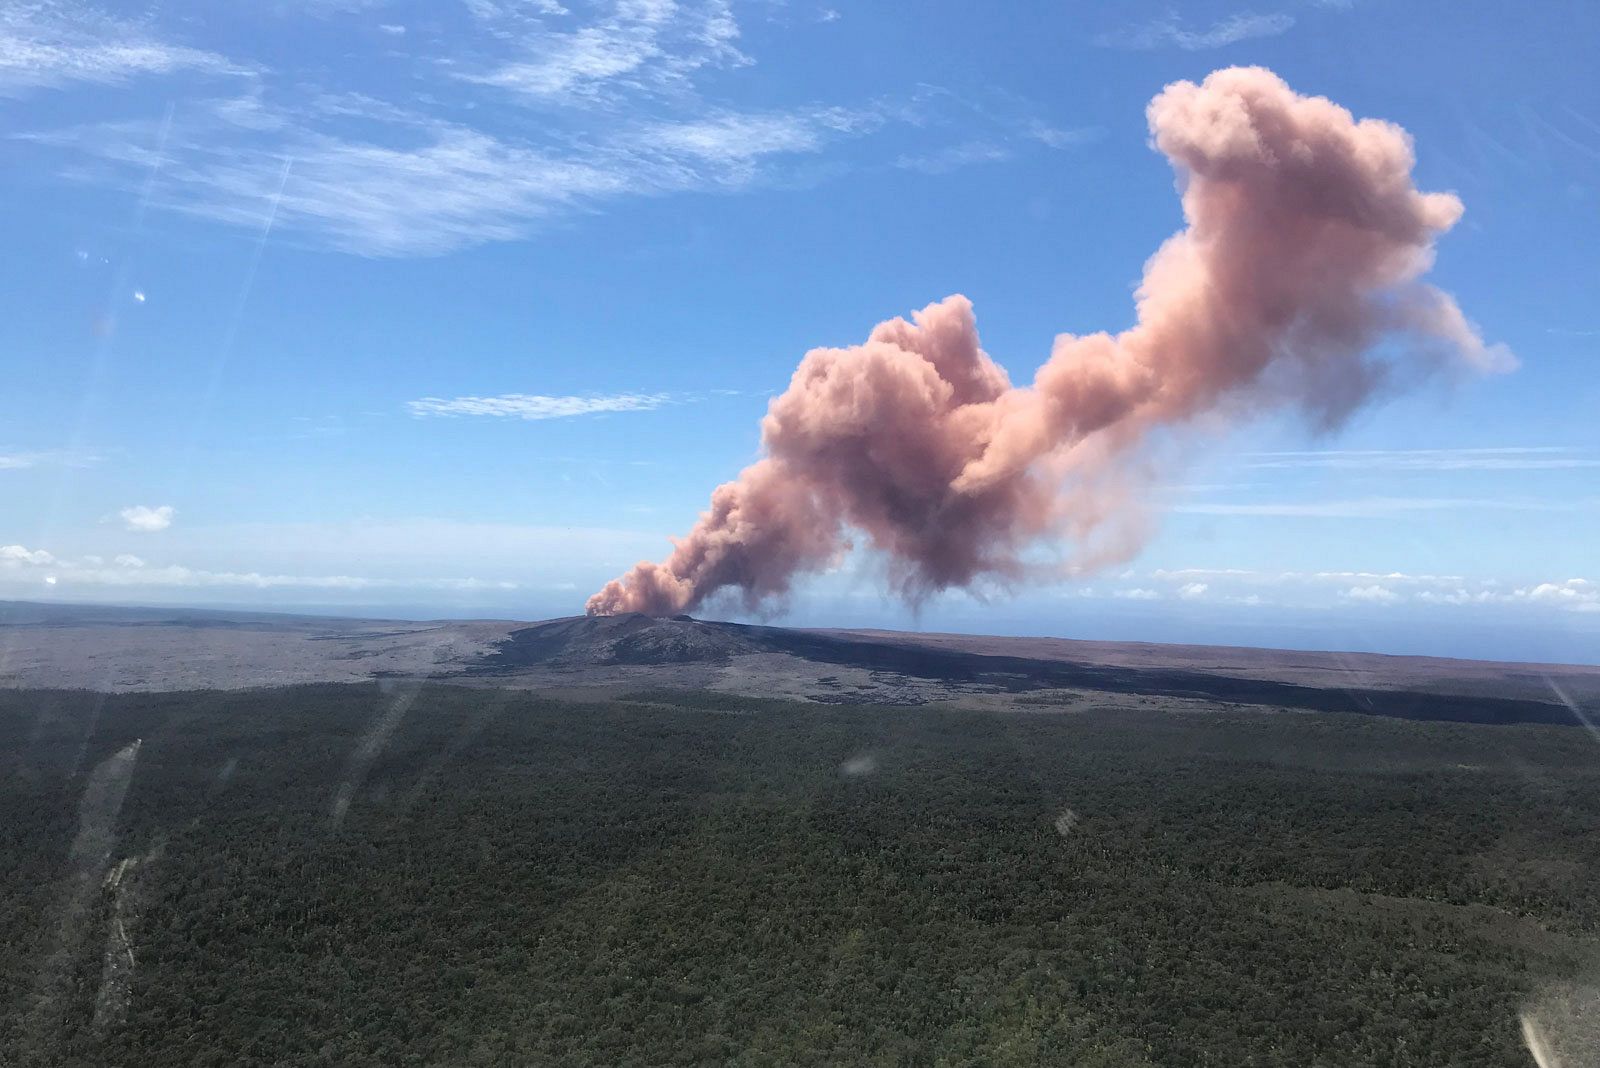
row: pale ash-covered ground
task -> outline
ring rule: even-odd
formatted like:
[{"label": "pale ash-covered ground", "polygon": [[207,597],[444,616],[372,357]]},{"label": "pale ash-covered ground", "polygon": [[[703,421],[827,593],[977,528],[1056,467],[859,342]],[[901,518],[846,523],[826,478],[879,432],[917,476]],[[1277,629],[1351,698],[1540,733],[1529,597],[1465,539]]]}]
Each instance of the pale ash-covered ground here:
[{"label": "pale ash-covered ground", "polygon": [[82,688],[109,691],[163,691],[193,689],[234,689],[318,682],[351,682],[389,675],[422,677],[455,672],[493,650],[496,643],[523,624],[504,622],[407,622],[121,610],[84,611],[0,622],[0,685],[11,687]]},{"label": "pale ash-covered ground", "polygon": [[[762,628],[734,628],[695,621],[613,617],[607,620],[503,621],[393,621],[245,613],[0,603],[0,686],[135,691],[231,689],[395,677],[554,690],[632,690],[667,687],[830,702],[912,704],[957,699],[986,705],[1069,708],[1082,702],[1149,703],[1152,697],[1104,692],[1102,687],[1009,693],[989,682],[962,681],[818,660],[763,646]],[[1591,703],[1600,697],[1600,667],[1501,663],[1417,657],[891,632],[781,631],[802,641],[811,635],[983,656],[1007,656],[1126,669],[1164,668],[1321,687],[1424,691]],[[559,635],[531,656],[497,655],[543,641],[542,634]]]},{"label": "pale ash-covered ground", "polygon": [[707,689],[739,694],[803,699],[852,697],[860,700],[916,703],[982,693],[989,689],[812,662],[780,653],[737,655],[724,662],[647,664],[571,664],[531,666],[479,679],[469,672],[511,633],[528,625],[520,622],[473,622],[309,621],[282,616],[282,621],[242,623],[236,626],[103,622],[68,625],[13,625],[0,628],[0,686],[154,692],[199,689],[238,689],[322,682],[352,682],[391,677],[476,682],[518,688],[625,691],[653,687]]}]

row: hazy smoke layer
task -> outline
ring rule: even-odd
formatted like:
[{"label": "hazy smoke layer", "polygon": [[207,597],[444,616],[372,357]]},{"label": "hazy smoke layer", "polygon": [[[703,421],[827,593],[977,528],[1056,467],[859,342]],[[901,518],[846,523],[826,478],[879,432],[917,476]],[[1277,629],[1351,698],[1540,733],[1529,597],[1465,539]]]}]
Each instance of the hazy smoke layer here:
[{"label": "hazy smoke layer", "polygon": [[[1432,264],[1434,239],[1458,221],[1463,205],[1451,194],[1419,192],[1413,184],[1411,139],[1392,123],[1360,119],[1324,98],[1300,97],[1268,69],[1232,68],[1166,87],[1146,109],[1153,142],[1178,171],[1186,226],[1149,258],[1137,294],[1137,324],[1121,334],[1060,335],[1031,387],[1015,387],[980,346],[970,301],[959,295],[877,326],[863,345],[810,351],[761,424],[765,457],[713,492],[709,509],[663,563],[643,562],[588,600],[589,614],[686,612],[720,589],[736,589],[750,608],[786,593],[795,574],[826,567],[850,547],[847,531],[859,531],[888,559],[896,591],[911,598],[983,577],[1012,581],[1024,575],[1023,550],[1047,535],[1091,546],[1075,567],[1125,557],[1138,549],[1135,459],[1154,431],[1266,405],[1298,406],[1319,426],[1333,426],[1376,391],[1398,366],[1429,367],[1450,359],[1484,370],[1510,367],[1510,353],[1485,345],[1450,296],[1418,280]],[[1371,351],[1384,339],[1389,360]]]}]

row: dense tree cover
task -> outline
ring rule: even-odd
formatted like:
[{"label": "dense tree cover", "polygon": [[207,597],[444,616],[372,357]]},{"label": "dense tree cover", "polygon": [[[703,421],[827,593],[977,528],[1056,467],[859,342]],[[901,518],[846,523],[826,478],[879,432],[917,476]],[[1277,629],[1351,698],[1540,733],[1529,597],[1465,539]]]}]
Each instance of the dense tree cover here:
[{"label": "dense tree cover", "polygon": [[[1600,748],[1577,728],[1405,722],[1348,715],[1047,709],[1026,713],[801,705],[707,694],[643,693],[608,703],[568,703],[511,691],[394,685],[109,697],[61,692],[0,692],[0,1064],[56,1065],[639,1064],[1526,1065],[1516,1011],[1544,983],[1574,974],[1594,955],[1600,923]],[[104,857],[83,844],[120,751],[130,774]]]}]

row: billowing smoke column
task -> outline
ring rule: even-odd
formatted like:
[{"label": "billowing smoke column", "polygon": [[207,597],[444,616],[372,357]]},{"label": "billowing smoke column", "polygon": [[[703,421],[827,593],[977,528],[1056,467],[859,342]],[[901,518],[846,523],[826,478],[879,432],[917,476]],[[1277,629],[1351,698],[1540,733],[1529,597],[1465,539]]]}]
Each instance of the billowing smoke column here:
[{"label": "billowing smoke column", "polygon": [[886,557],[895,590],[910,599],[979,579],[1014,582],[1028,573],[1022,552],[1047,537],[1083,545],[1111,531],[1110,544],[1092,548],[1073,567],[1127,557],[1137,550],[1136,465],[1154,435],[1267,405],[1297,406],[1321,427],[1334,426],[1397,369],[1455,362],[1490,371],[1514,364],[1505,349],[1486,347],[1450,296],[1418,280],[1433,263],[1433,241],[1457,222],[1463,207],[1454,195],[1416,190],[1410,137],[1391,123],[1354,117],[1327,99],[1299,96],[1268,69],[1236,67],[1166,87],[1147,108],[1153,142],[1178,171],[1186,226],[1150,257],[1137,293],[1137,324],[1121,334],[1061,335],[1030,387],[1015,387],[981,348],[970,301],[959,295],[881,324],[857,347],[811,350],[761,424],[765,457],[713,492],[709,509],[663,563],[642,562],[588,600],[589,614],[685,612],[720,590],[735,590],[751,610],[785,596],[795,575],[827,567],[848,549],[854,530]]}]

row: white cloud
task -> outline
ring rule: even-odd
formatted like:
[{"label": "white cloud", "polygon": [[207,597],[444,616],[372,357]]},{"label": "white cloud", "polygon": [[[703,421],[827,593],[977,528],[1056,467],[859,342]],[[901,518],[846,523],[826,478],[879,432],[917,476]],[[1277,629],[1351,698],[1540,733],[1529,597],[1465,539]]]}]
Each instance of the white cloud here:
[{"label": "white cloud", "polygon": [[346,93],[291,107],[246,97],[181,110],[165,134],[156,121],[103,123],[18,136],[27,142],[106,163],[111,169],[69,170],[68,175],[97,183],[109,179],[149,197],[155,206],[259,230],[270,214],[277,230],[311,234],[339,250],[373,256],[433,255],[480,243],[525,237],[549,219],[614,200],[705,190],[733,191],[761,182],[777,159],[819,152],[840,138],[861,136],[886,121],[879,112],[807,108],[790,113],[722,111],[688,120],[592,124],[588,138],[552,137],[541,144],[513,140]]},{"label": "white cloud", "polygon": [[1023,125],[1025,135],[1051,148],[1060,149],[1078,146],[1098,139],[1104,132],[1098,127],[1085,127],[1065,129],[1052,126],[1040,120],[1030,120]]},{"label": "white cloud", "polygon": [[[920,129],[930,124],[933,107],[947,108],[968,124],[962,144],[928,151],[906,150],[900,165],[937,171],[1005,157],[1026,140],[1060,149],[1093,135],[1018,116],[1014,100],[1004,116],[926,85],[898,104],[884,98],[843,108],[808,104],[777,110],[708,107],[695,82],[711,70],[747,65],[731,0],[599,0],[570,9],[551,0],[465,0],[466,11],[443,37],[412,25],[406,37],[426,36],[430,54],[411,56],[416,90],[387,100],[354,90],[349,78],[330,88],[321,69],[251,69],[243,90],[223,99],[171,93],[172,111],[162,118],[81,121],[64,128],[23,130],[12,138],[58,160],[58,173],[73,181],[115,187],[153,209],[182,213],[260,232],[270,218],[273,234],[360,255],[392,257],[441,254],[483,243],[524,238],[561,219],[620,200],[813,181],[831,168],[805,160],[893,123]],[[121,65],[84,58],[76,78],[112,80],[119,70],[241,70],[213,53],[151,43],[156,11],[136,24],[81,14],[87,9],[60,3],[0,1],[0,11],[48,12],[55,23],[92,27],[92,37],[145,43],[125,48]],[[361,5],[365,0],[298,0],[273,12],[322,14]],[[386,62],[404,23],[373,21]],[[0,31],[24,67],[18,26],[31,21],[14,16]],[[505,121],[513,105],[537,107],[538,116]],[[40,71],[71,66],[61,59],[39,65]],[[5,52],[0,49],[0,91],[4,90]]]},{"label": "white cloud", "polygon": [[1398,602],[1401,598],[1399,594],[1382,585],[1374,584],[1369,586],[1359,587],[1352,587],[1344,591],[1342,596],[1348,600],[1375,604],[1390,604]]},{"label": "white cloud", "polygon": [[1375,469],[1409,471],[1495,471],[1572,469],[1600,467],[1600,459],[1563,445],[1525,447],[1427,449],[1405,450],[1316,450],[1255,453],[1246,465],[1251,468],[1280,469],[1306,468],[1362,471]]},{"label": "white cloud", "polygon": [[148,533],[160,532],[171,527],[175,512],[174,508],[168,505],[156,506],[135,505],[123,508],[119,513],[126,529],[133,532]]},{"label": "white cloud", "polygon": [[74,82],[113,84],[141,75],[161,75],[183,70],[217,74],[243,72],[220,55],[155,38],[138,22],[120,19],[88,6],[63,0],[24,2],[10,0],[0,5],[0,94],[31,89],[59,87]]},{"label": "white cloud", "polygon": [[48,566],[56,562],[54,556],[48,552],[41,550],[31,550],[19,545],[5,545],[0,547],[0,565],[12,565]]},{"label": "white cloud", "polygon": [[1179,569],[1157,569],[1149,573],[1151,579],[1166,582],[1178,582],[1205,586],[1204,580],[1232,585],[1273,586],[1347,586],[1352,583],[1377,583],[1415,587],[1430,587],[1455,588],[1469,581],[1458,575],[1344,570],[1306,571],[1269,571],[1235,568],[1183,568]]},{"label": "white cloud", "polygon": [[670,541],[658,530],[469,522],[425,517],[372,518],[335,522],[275,522],[176,527],[161,543],[164,551],[193,565],[219,570],[348,573],[356,571],[386,576],[458,574],[465,564],[514,578],[537,575],[545,579],[591,576],[597,584],[607,579],[619,561],[626,562],[670,548]]},{"label": "white cloud", "polygon": [[1004,161],[1010,158],[1011,152],[1002,146],[982,141],[975,141],[943,148],[923,155],[902,155],[894,163],[899,168],[913,170],[932,175],[943,174],[966,166]]},{"label": "white cloud", "polygon": [[1229,603],[1264,604],[1258,594],[1238,595],[1243,590],[1296,591],[1311,604],[1318,603],[1330,587],[1338,590],[1338,601],[1388,605],[1404,601],[1436,606],[1534,606],[1584,612],[1600,612],[1600,583],[1581,577],[1509,588],[1499,579],[1470,579],[1459,575],[1345,570],[1303,571],[1269,571],[1235,568],[1183,568],[1151,570],[1148,577],[1158,582],[1179,584],[1175,592],[1179,597],[1204,596]]},{"label": "white cloud", "polygon": [[0,452],[0,470],[21,470],[42,467],[64,467],[79,468],[91,466],[99,462],[100,457],[92,452],[70,449],[19,451]]},{"label": "white cloud", "polygon": [[1531,602],[1580,611],[1600,611],[1600,585],[1586,579],[1574,578],[1559,582],[1543,583],[1529,589],[1515,591],[1512,596],[1516,598],[1525,598]]},{"label": "white cloud", "polygon": [[44,550],[31,550],[19,545],[0,546],[0,573],[30,572],[48,585],[70,587],[231,588],[257,590],[287,588],[355,591],[393,588],[465,591],[518,589],[518,583],[471,578],[417,579],[377,578],[347,575],[306,575],[210,570],[174,565],[152,565],[140,558],[127,554],[117,556],[110,566],[97,556],[86,556],[74,561],[62,559]]},{"label": "white cloud", "polygon": [[[1462,575],[1344,570],[1298,571],[1290,570],[1274,571],[1234,568],[1195,568],[1155,569],[1148,574],[1156,581],[1181,582],[1205,579],[1275,585],[1296,584],[1323,585],[1329,584],[1346,585],[1355,582],[1380,582],[1393,585],[1424,586],[1455,588],[1469,582]],[[1494,586],[1497,580],[1480,580],[1479,585]]]},{"label": "white cloud", "polygon": [[1153,590],[1143,588],[1117,589],[1112,595],[1117,598],[1131,600],[1156,600],[1160,598],[1160,594]]},{"label": "white cloud", "polygon": [[1584,578],[1571,578],[1561,581],[1546,582],[1505,591],[1495,582],[1482,582],[1476,590],[1460,587],[1444,591],[1423,591],[1416,598],[1424,603],[1459,606],[1493,604],[1530,605],[1582,612],[1600,612],[1600,584]]},{"label": "white cloud", "polygon": [[[104,531],[102,544],[50,545],[53,555],[28,544],[0,553],[0,598],[37,596],[47,575],[58,577],[56,594],[87,601],[152,598],[193,604],[334,601],[347,605],[440,603],[433,593],[456,595],[475,604],[499,604],[497,611],[521,616],[538,606],[555,615],[582,611],[582,598],[630,561],[657,556],[671,544],[659,530],[459,522],[426,518],[369,518],[335,522],[296,523],[178,524],[147,552],[118,555],[114,547],[131,536],[116,530]],[[558,583],[573,583],[566,598],[553,593]]]},{"label": "white cloud", "polygon": [[318,18],[328,18],[336,15],[358,13],[385,6],[390,0],[281,0],[277,3],[260,5],[265,9],[275,14],[284,15],[302,13]]},{"label": "white cloud", "polygon": [[1096,39],[1096,44],[1106,47],[1119,47],[1143,50],[1171,47],[1192,51],[1214,49],[1242,41],[1279,35],[1294,27],[1295,21],[1292,16],[1282,13],[1257,14],[1240,13],[1229,16],[1202,30],[1185,29],[1176,13],[1169,13],[1146,23],[1103,35]]},{"label": "white cloud", "polygon": [[477,243],[523,237],[536,221],[581,201],[628,193],[626,168],[601,161],[549,155],[453,124],[423,121],[394,131],[390,143],[345,138],[316,128],[305,116],[255,103],[244,109],[251,121],[246,125],[223,104],[212,102],[199,114],[183,114],[168,135],[163,159],[150,148],[160,135],[150,122],[110,123],[27,137],[36,143],[72,150],[114,165],[128,189],[146,189],[156,206],[258,230],[271,217],[277,229],[315,234],[337,249],[372,256],[434,254]]},{"label": "white cloud", "polygon": [[596,20],[570,28],[552,26],[549,19],[571,14],[565,10],[537,9],[532,16],[503,4],[475,4],[472,9],[498,36],[513,41],[517,55],[484,71],[460,74],[466,80],[501,88],[535,101],[611,98],[620,93],[641,91],[656,92],[682,89],[689,75],[702,67],[740,65],[750,62],[735,46],[740,34],[729,0],[614,0],[602,4]]},{"label": "white cloud", "polygon": [[690,121],[657,123],[643,128],[637,138],[638,145],[665,150],[669,155],[722,163],[742,163],[767,154],[809,152],[819,149],[825,127],[814,116],[803,113],[785,114],[746,114],[725,112]]},{"label": "white cloud", "polygon": [[468,396],[447,399],[430,397],[408,402],[406,406],[413,416],[479,416],[512,417],[530,420],[565,418],[604,413],[654,410],[674,401],[674,395],[664,393],[650,394],[629,393],[597,396],[557,396],[513,394],[486,397]]},{"label": "white cloud", "polygon": [[556,0],[463,0],[463,4],[476,18],[488,22],[521,18],[526,20],[529,15],[544,15],[548,16],[569,14],[569,10]]},{"label": "white cloud", "polygon": [[1345,518],[1375,518],[1410,512],[1467,509],[1472,510],[1569,511],[1586,503],[1567,500],[1549,500],[1506,498],[1367,497],[1354,499],[1302,502],[1262,502],[1240,503],[1206,502],[1174,505],[1171,510],[1178,513],[1204,515]]},{"label": "white cloud", "polygon": [[1428,604],[1455,605],[1484,604],[1496,602],[1502,597],[1490,590],[1480,590],[1475,593],[1459,587],[1453,590],[1444,591],[1424,590],[1416,594],[1416,599],[1420,602]]}]

